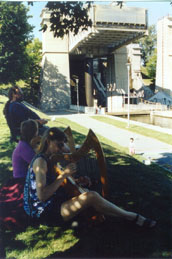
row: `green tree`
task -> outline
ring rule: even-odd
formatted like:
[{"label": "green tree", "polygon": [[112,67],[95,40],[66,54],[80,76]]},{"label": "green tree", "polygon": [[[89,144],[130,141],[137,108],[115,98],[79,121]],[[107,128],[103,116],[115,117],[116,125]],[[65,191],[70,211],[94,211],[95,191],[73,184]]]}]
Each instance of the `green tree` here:
[{"label": "green tree", "polygon": [[143,64],[145,67],[150,58],[153,54],[156,47],[157,39],[157,37],[155,25],[151,25],[148,29],[148,35],[144,37],[139,40],[138,39],[138,44],[139,43],[141,47],[142,57]]},{"label": "green tree", "polygon": [[155,80],[156,75],[156,71],[157,55],[157,49],[154,49],[154,51],[152,55],[149,59],[147,63],[146,64],[147,75],[152,79]]},{"label": "green tree", "polygon": [[35,38],[31,43],[30,41],[26,47],[26,51],[27,57],[28,59],[26,72],[27,78],[25,81],[27,82],[27,84],[34,88],[38,88],[38,87],[40,83],[41,62],[42,58],[42,45],[41,41],[37,38]]},{"label": "green tree", "polygon": [[0,83],[13,83],[17,81],[26,77],[26,73],[25,73],[27,65],[28,60],[26,52],[26,46],[28,42],[32,37],[31,33],[34,28],[27,21],[29,17],[27,13],[29,9],[25,7],[22,3],[18,2],[0,2]]},{"label": "green tree", "polygon": [[39,103],[40,91],[40,78],[41,70],[42,50],[42,45],[41,41],[37,38],[36,38],[32,40],[32,41],[28,43],[26,47],[27,61],[26,72],[25,70],[26,78],[24,81],[25,81],[27,88],[25,92],[25,96],[29,102],[36,105]]},{"label": "green tree", "polygon": [[[48,2],[46,6],[51,12],[50,19],[51,27],[50,25],[50,30],[54,32],[54,37],[59,37],[63,38],[64,36],[65,35],[69,33],[69,31],[74,33],[75,36],[78,33],[80,29],[83,30],[87,30],[89,26],[90,27],[92,26],[92,22],[90,18],[89,19],[88,11],[92,3],[90,2],[84,2],[86,3],[80,2],[75,2]],[[47,25],[45,25],[41,28],[44,32],[47,28]]]}]

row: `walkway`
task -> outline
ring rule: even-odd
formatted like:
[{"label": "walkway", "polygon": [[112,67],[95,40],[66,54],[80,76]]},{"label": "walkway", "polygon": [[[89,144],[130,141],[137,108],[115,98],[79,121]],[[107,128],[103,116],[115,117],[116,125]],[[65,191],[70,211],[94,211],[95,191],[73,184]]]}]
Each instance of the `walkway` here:
[{"label": "walkway", "polygon": [[[151,161],[155,162],[171,171],[172,171],[172,145],[167,144],[152,138],[146,137],[142,135],[128,131],[127,129],[122,129],[96,120],[92,118],[87,114],[69,114],[67,115],[53,115],[53,118],[64,117],[85,127],[89,129],[90,128],[96,133],[122,146],[128,148],[129,144],[130,137],[133,137],[135,139],[136,153],[142,155],[144,160],[148,163]],[[159,131],[168,133],[171,131],[164,129],[160,128]],[[153,129],[157,127],[148,125],[143,127],[151,128]],[[117,119],[112,116],[105,115],[112,119]],[[129,121],[131,123],[137,123]]]}]

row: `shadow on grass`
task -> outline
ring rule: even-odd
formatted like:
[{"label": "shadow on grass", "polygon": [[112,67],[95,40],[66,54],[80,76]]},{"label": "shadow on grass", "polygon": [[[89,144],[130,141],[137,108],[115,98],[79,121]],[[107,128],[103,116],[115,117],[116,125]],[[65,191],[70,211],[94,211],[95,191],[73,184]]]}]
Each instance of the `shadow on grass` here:
[{"label": "shadow on grass", "polygon": [[[18,250],[18,255],[25,251],[41,249],[43,252],[44,247],[50,247],[52,242],[54,247],[59,245],[53,241],[64,242],[66,245],[71,243],[66,249],[58,248],[51,248],[49,252],[43,254],[40,258],[107,258],[128,257],[132,258],[151,257],[171,257],[172,246],[171,243],[171,223],[172,209],[171,205],[172,183],[166,172],[161,169],[156,165],[146,166],[127,154],[122,153],[118,150],[107,145],[102,144],[106,157],[110,190],[109,199],[122,208],[140,213],[147,217],[156,219],[158,223],[156,228],[151,230],[146,230],[137,227],[126,221],[116,218],[107,217],[106,221],[100,225],[96,226],[90,226],[86,223],[78,219],[79,225],[76,229],[72,229],[70,223],[59,226],[41,226],[31,227],[18,231],[3,231],[2,235],[3,243],[2,247],[9,251]],[[85,136],[74,131],[73,133],[76,143],[83,143]],[[66,232],[72,230],[71,235],[63,239]],[[72,235],[77,240],[76,242],[72,243]],[[18,233],[19,238],[15,239]],[[6,253],[2,249],[2,254]],[[23,237],[19,237],[23,233]]]},{"label": "shadow on grass", "polygon": [[163,166],[167,169],[169,169],[172,173],[172,153],[170,152],[163,152],[165,153],[161,153],[161,157],[160,157],[156,159],[155,158],[155,162],[156,162]]}]

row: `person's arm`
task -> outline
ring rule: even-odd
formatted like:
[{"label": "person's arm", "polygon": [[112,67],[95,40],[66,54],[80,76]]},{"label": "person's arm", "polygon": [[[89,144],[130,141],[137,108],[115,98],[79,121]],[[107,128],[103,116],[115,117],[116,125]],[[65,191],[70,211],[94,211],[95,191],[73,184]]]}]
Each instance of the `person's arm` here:
[{"label": "person's arm", "polygon": [[33,112],[23,104],[18,102],[15,102],[11,104],[10,107],[9,111],[13,120],[20,124],[22,121],[30,119],[40,119],[40,118],[37,114]]},{"label": "person's arm", "polygon": [[34,112],[26,106],[24,104],[16,102],[17,103],[13,104],[12,113],[15,117],[19,123],[20,123],[25,120],[31,119],[35,120],[41,125],[46,124],[48,120],[42,119]]},{"label": "person's arm", "polygon": [[37,122],[42,125],[47,124],[48,121],[44,119],[36,119]]},{"label": "person's arm", "polygon": [[27,107],[25,106],[27,113],[28,118],[30,119],[37,120],[41,120],[39,116],[33,111]]},{"label": "person's arm", "polygon": [[36,185],[37,193],[39,200],[44,202],[45,201],[50,198],[61,185],[65,178],[76,172],[76,165],[71,163],[66,168],[62,173],[61,175],[57,175],[57,176],[53,183],[46,185],[46,175],[48,170],[47,166],[47,162],[42,158],[37,158],[39,159],[36,159],[33,165],[33,170],[36,176]]},{"label": "person's arm", "polygon": [[37,121],[40,125],[43,125],[47,123],[48,121],[39,117],[37,114],[26,106],[24,106],[26,109],[27,116],[29,119],[33,119]]}]

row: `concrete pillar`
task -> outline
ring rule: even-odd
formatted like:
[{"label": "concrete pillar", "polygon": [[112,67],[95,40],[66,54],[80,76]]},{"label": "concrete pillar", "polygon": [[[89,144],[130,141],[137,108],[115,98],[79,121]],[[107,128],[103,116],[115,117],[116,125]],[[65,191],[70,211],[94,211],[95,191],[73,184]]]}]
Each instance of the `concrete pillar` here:
[{"label": "concrete pillar", "polygon": [[45,111],[54,111],[58,110],[69,109],[71,100],[70,94],[69,73],[69,57],[68,53],[44,53],[43,59],[42,62],[43,63],[42,68],[43,68],[42,72],[41,89],[42,93],[41,100],[41,110]]},{"label": "concrete pillar", "polygon": [[93,60],[91,58],[87,58],[85,61],[85,86],[86,100],[87,106],[92,107],[94,105],[93,98],[92,80],[93,72]]},{"label": "concrete pillar", "polygon": [[116,83],[116,88],[120,90],[121,93],[127,93],[128,91],[128,75],[126,63],[127,63],[128,55],[127,49],[126,46],[120,48],[115,51],[115,65]]},{"label": "concrete pillar", "polygon": [[139,45],[140,44],[130,44],[127,46],[128,52],[128,56],[130,60],[131,65],[130,68],[130,80],[131,80],[130,84],[130,88],[135,88],[133,89],[139,90],[142,86],[143,82],[142,84],[141,66],[141,49]]},{"label": "concrete pillar", "polygon": [[46,24],[49,28],[43,34],[42,46],[43,50],[42,49],[43,54],[42,63],[42,76],[41,89],[42,93],[41,100],[41,109],[44,111],[54,111],[58,110],[67,109],[70,107],[71,100],[70,91],[70,82],[69,59],[69,39],[67,35],[63,39],[59,38],[54,38],[53,33],[51,32],[49,27],[50,25],[49,18],[50,20],[50,13],[47,9],[43,9],[41,16],[42,16],[42,24]]},{"label": "concrete pillar", "polygon": [[165,91],[172,96],[172,72],[171,74],[172,68],[172,17],[166,16],[159,20],[157,24],[157,57],[156,78],[156,86],[161,88]]},{"label": "concrete pillar", "polygon": [[114,85],[116,81],[115,74],[115,64],[114,55],[109,55],[107,58],[107,66],[106,81],[107,85]]}]

